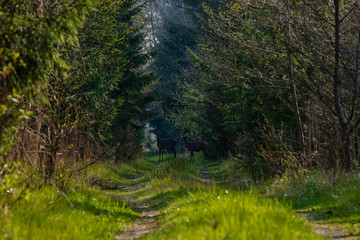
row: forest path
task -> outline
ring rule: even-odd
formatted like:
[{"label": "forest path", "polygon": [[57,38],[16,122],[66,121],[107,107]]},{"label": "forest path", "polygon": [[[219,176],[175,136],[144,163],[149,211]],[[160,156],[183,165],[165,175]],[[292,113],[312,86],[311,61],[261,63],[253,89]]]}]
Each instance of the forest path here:
[{"label": "forest path", "polygon": [[[156,219],[160,214],[158,209],[149,205],[150,204],[146,199],[142,200],[139,200],[139,197],[136,196],[136,192],[143,189],[146,186],[140,186],[136,185],[129,187],[120,188],[122,193],[120,199],[124,201],[131,206],[134,211],[138,213],[139,219],[135,221],[127,227],[125,231],[116,236],[115,235],[115,239],[120,240],[128,240],[137,239],[145,235],[153,232],[158,229],[158,224]],[[141,178],[140,176],[133,180],[134,181]]]},{"label": "forest path", "polygon": [[329,225],[323,222],[321,222],[321,218],[317,217],[316,215],[309,212],[303,211],[298,211],[297,213],[301,216],[307,218],[309,222],[313,224],[315,229],[316,234],[320,235],[326,238],[326,239],[347,240],[353,240],[360,239],[360,237],[355,235],[351,235],[348,231],[341,226],[331,225]]},{"label": "forest path", "polygon": [[[126,192],[120,198],[132,207],[135,211],[139,213],[139,219],[134,222],[128,226],[126,230],[115,237],[115,239],[120,240],[128,240],[137,239],[147,234],[151,233],[155,231],[160,227],[156,219],[160,214],[159,210],[154,207],[151,207],[151,203],[145,200],[139,200],[136,196],[136,192],[142,190],[143,188],[136,184],[136,185],[129,187],[120,186],[119,189],[122,189],[119,191]],[[204,166],[200,166],[199,173],[201,181],[208,186],[212,186],[213,184],[208,168]],[[138,179],[142,177],[139,175]],[[132,180],[136,182],[136,179]]]},{"label": "forest path", "polygon": [[199,171],[201,180],[203,182],[207,185],[209,186],[213,186],[213,182],[210,176],[208,168],[204,166],[201,166]]},{"label": "forest path", "polygon": [[[154,199],[146,197],[146,184],[141,179],[143,175],[142,174],[131,179],[127,179],[120,183],[116,191],[119,191],[117,196],[123,201],[130,205],[133,210],[138,213],[138,219],[126,227],[125,231],[115,236],[115,239],[120,240],[126,240],[137,239],[147,234],[157,231],[160,227],[157,218],[161,213],[153,201]],[[309,222],[313,225],[317,234],[322,236],[326,239],[351,240],[360,239],[358,235],[352,235],[342,227],[325,223],[317,215],[304,211],[297,211],[299,215],[307,218]],[[200,166],[198,172],[201,182],[209,187],[213,187],[213,181],[210,170],[205,166]],[[158,165],[153,165],[154,168],[158,168]]]}]

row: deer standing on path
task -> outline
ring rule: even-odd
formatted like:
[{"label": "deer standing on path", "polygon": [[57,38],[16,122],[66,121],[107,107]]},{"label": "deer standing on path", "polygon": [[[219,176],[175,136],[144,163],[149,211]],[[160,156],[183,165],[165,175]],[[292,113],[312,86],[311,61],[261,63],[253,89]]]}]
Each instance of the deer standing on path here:
[{"label": "deer standing on path", "polygon": [[159,149],[159,163],[162,159],[163,161],[163,155],[165,150],[171,150],[173,153],[174,151],[174,156],[176,159],[176,148],[177,140],[173,138],[160,138],[159,132],[158,134],[157,132],[155,133],[157,142],[157,146]]},{"label": "deer standing on path", "polygon": [[204,152],[207,148],[207,143],[201,141],[193,142],[188,142],[187,138],[184,135],[183,137],[185,144],[186,148],[191,152],[190,159],[190,163],[192,159],[193,164],[194,162],[194,152],[197,152],[202,151],[204,154]]}]

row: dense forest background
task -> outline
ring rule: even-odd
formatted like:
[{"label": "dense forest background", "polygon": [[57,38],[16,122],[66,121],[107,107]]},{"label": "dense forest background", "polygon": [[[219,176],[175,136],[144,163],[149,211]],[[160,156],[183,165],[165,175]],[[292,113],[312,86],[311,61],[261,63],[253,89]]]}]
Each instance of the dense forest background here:
[{"label": "dense forest background", "polygon": [[[359,124],[358,95],[359,25],[355,23],[359,16],[359,7],[356,1],[289,1],[250,1],[196,2],[167,5],[175,8],[182,6],[179,11],[173,10],[170,19],[163,25],[167,35],[159,33],[159,56],[157,60],[162,102],[161,121],[155,122],[154,126],[163,126],[163,134],[177,135],[185,134],[207,141],[210,147],[206,154],[209,159],[222,159],[233,158],[236,166],[251,172],[254,178],[265,178],[278,175],[290,170],[298,174],[312,167],[337,171],[350,170],[358,165],[359,153],[358,128]],[[183,17],[178,16],[177,11],[181,12]]]},{"label": "dense forest background", "polygon": [[[101,160],[112,159],[117,162],[129,161],[142,155],[145,145],[150,146],[155,142],[145,129],[157,129],[163,137],[176,137],[179,143],[182,135],[206,141],[209,147],[204,157],[210,161],[232,159],[235,169],[249,172],[255,180],[264,179],[290,172],[298,176],[309,169],[317,168],[336,173],[353,170],[358,167],[360,156],[359,126],[360,122],[359,97],[360,24],[358,24],[360,9],[357,1],[294,1],[288,0],[258,1],[186,1],[87,0],[60,1],[46,0],[29,1],[21,0],[4,0],[0,5],[0,136],[1,178],[14,173],[34,176],[46,183],[64,184],[66,178]],[[1,189],[8,189],[12,184],[2,180]]]}]

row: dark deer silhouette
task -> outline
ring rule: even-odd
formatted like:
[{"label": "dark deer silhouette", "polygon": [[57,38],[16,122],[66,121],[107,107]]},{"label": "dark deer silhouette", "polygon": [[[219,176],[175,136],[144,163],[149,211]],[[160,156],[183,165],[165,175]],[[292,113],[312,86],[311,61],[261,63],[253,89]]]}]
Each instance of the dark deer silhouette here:
[{"label": "dark deer silhouette", "polygon": [[163,161],[163,155],[165,150],[171,150],[173,153],[174,151],[174,156],[176,159],[176,148],[177,140],[173,138],[160,138],[160,136],[158,132],[155,132],[157,142],[157,146],[159,149],[159,163],[162,159]]},{"label": "dark deer silhouette", "polygon": [[200,141],[192,142],[188,142],[187,138],[184,135],[183,137],[185,144],[186,148],[191,152],[190,159],[190,163],[192,159],[193,164],[194,162],[194,152],[197,152],[202,151],[204,153],[207,148],[207,143]]}]

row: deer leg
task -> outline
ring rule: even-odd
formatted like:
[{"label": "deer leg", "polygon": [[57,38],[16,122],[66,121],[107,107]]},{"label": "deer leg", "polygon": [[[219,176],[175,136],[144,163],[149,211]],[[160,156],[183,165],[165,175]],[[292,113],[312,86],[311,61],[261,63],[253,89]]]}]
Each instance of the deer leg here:
[{"label": "deer leg", "polygon": [[160,162],[161,154],[161,149],[159,149],[159,161],[157,162]]},{"label": "deer leg", "polygon": [[194,153],[195,152],[191,151],[191,155],[190,162],[192,158],[192,160],[193,164],[194,162]]},{"label": "deer leg", "polygon": [[174,153],[174,158],[176,158],[176,149],[174,147],[172,150]]}]

